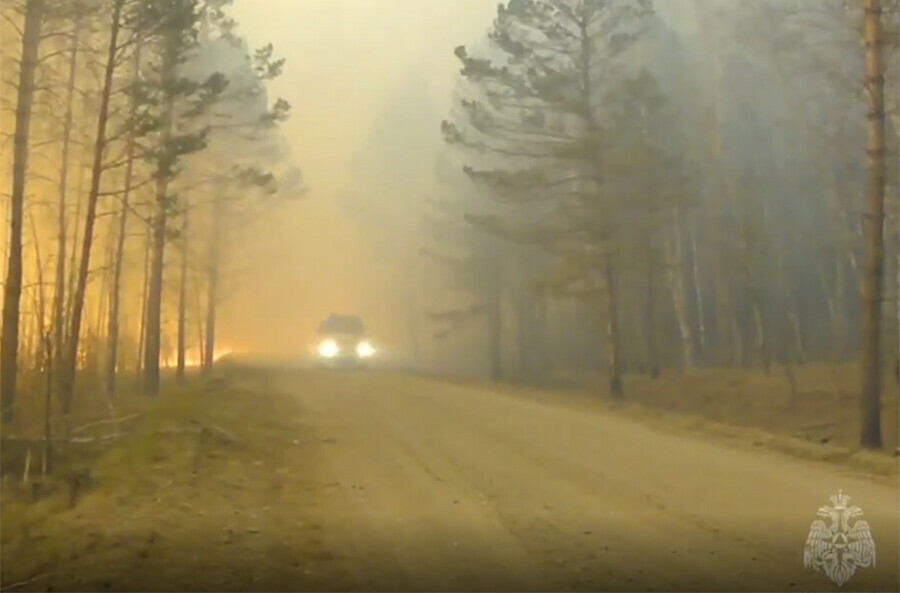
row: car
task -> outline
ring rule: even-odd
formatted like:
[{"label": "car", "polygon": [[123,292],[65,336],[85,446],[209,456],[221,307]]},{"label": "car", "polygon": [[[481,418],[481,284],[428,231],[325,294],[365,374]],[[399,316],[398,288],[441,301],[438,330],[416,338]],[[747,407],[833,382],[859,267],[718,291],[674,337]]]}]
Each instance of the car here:
[{"label": "car", "polygon": [[318,343],[316,347],[317,357],[320,365],[335,368],[364,368],[376,353],[375,349],[367,336],[365,326],[359,315],[331,314],[318,325]]}]

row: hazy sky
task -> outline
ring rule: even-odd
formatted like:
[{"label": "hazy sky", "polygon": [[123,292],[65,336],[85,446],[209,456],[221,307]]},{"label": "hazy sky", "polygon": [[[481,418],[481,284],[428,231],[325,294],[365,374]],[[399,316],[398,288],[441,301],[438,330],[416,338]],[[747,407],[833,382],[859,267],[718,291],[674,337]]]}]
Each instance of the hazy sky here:
[{"label": "hazy sky", "polygon": [[[339,193],[348,186],[351,159],[365,139],[389,95],[412,69],[423,69],[429,80],[423,80],[442,109],[447,104],[458,67],[452,48],[481,38],[491,24],[497,2],[486,0],[235,0],[232,14],[252,48],[272,42],[277,54],[286,58],[284,75],[270,85],[270,97],[282,96],[293,105],[293,117],[284,127],[296,164],[303,169],[312,191],[302,202],[287,208],[267,239],[266,251],[278,251],[282,256],[247,281],[223,314],[223,339],[235,347],[282,350],[304,346],[318,319],[332,311],[366,311],[380,308],[371,300],[383,284],[392,282],[388,272],[369,255],[358,226],[345,219],[337,205]],[[402,332],[381,320],[377,332],[402,340]],[[441,122],[435,121],[435,135]]]}]

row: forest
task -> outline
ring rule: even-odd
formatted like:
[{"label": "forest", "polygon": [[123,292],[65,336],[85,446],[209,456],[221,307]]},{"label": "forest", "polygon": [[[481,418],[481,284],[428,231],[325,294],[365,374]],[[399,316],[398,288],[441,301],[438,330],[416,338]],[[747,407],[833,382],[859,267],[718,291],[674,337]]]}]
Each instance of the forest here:
[{"label": "forest", "polygon": [[455,48],[460,67],[451,111],[440,125],[445,144],[434,170],[441,188],[429,195],[423,253],[444,270],[444,282],[458,292],[456,303],[431,307],[437,336],[485,353],[492,377],[540,381],[559,366],[605,370],[609,394],[628,399],[625,375],[658,377],[668,371],[689,374],[698,369],[749,369],[786,377],[795,392],[798,368],[857,369],[854,400],[861,410],[860,442],[866,447],[881,447],[881,392],[897,390],[900,299],[898,132],[900,128],[896,2],[694,2],[693,26],[686,35],[657,15],[651,2],[515,0],[500,6],[486,39]]},{"label": "forest", "polygon": [[[897,498],[900,432],[900,0],[0,0],[0,280],[3,294],[0,339],[0,591],[728,591],[896,591],[900,538]],[[320,320],[345,315],[350,329]]]},{"label": "forest", "polygon": [[281,75],[284,61],[270,45],[251,49],[226,11],[229,2],[221,0],[167,0],[150,3],[138,0],[25,0],[2,3],[2,151],[4,228],[2,351],[0,355],[0,388],[3,423],[46,421],[46,429],[77,407],[79,393],[104,393],[111,408],[118,391],[138,391],[150,397],[160,394],[160,374],[171,368],[180,383],[189,368],[209,369],[221,352],[216,340],[217,311],[240,279],[247,258],[260,256],[242,244],[284,202],[304,195],[303,175],[288,161],[289,149],[279,129],[292,112],[287,100],[268,96],[267,83]]},{"label": "forest", "polygon": [[[602,372],[610,396],[628,399],[627,376],[666,380],[708,369],[750,369],[787,378],[794,390],[796,374],[807,368],[854,369],[862,446],[880,448],[882,396],[900,377],[900,218],[897,0],[804,2],[781,0],[728,3],[694,0],[687,29],[659,17],[651,0],[512,0],[502,3],[484,39],[460,40],[451,109],[445,116],[405,122],[426,142],[438,141],[437,158],[407,161],[414,174],[434,180],[434,190],[391,205],[394,210],[418,213],[405,248],[387,232],[413,278],[429,274],[439,289],[409,296],[404,314],[413,319],[409,349],[424,344],[482,360],[491,379],[543,383],[560,369]],[[228,13],[229,0],[9,0],[2,5],[2,100],[3,308],[0,390],[4,425],[55,417],[69,415],[81,392],[104,393],[110,406],[122,389],[156,396],[167,368],[182,382],[189,368],[211,369],[222,349],[217,346],[217,312],[254,258],[252,237],[288,202],[306,194],[305,176],[292,164],[281,126],[292,115],[289,101],[269,96],[267,84],[281,75],[285,61],[271,45],[251,48]],[[380,204],[370,200],[360,215],[378,225]],[[404,160],[418,147],[377,146]]]}]

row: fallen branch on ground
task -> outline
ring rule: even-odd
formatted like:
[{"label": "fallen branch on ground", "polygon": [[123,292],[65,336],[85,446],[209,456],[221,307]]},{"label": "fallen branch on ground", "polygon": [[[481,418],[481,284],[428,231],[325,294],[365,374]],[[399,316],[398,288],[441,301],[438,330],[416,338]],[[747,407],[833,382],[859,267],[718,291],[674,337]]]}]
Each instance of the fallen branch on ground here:
[{"label": "fallen branch on ground", "polygon": [[142,415],[139,413],[135,413],[130,415],[117,418],[91,422],[76,428],[71,431],[72,434],[77,434],[86,430],[92,427],[118,423],[137,418]]},{"label": "fallen branch on ground", "polygon": [[[83,414],[76,416],[67,416],[64,414],[58,414],[50,418],[51,427],[54,432],[62,431],[67,423],[71,423],[75,421],[83,421],[97,418],[97,414]],[[24,439],[34,434],[36,438],[44,433],[46,426],[46,421],[43,420],[38,424],[33,425],[24,429],[14,431],[18,436]],[[115,420],[120,421],[130,419],[130,416]],[[109,419],[98,422],[111,422]],[[78,429],[81,429],[89,425],[84,425]],[[91,427],[95,422],[91,421]]]},{"label": "fallen branch on ground", "polygon": [[[33,446],[40,449],[46,445],[47,439],[41,438],[3,437],[2,441],[5,443],[20,443]],[[76,437],[71,439],[61,438],[53,438],[49,439],[52,444],[82,444],[110,438],[110,435],[102,437]]]},{"label": "fallen branch on ground", "polygon": [[27,449],[26,454],[25,464],[22,482],[24,483],[28,481],[29,476],[30,472],[31,454],[31,449]]},{"label": "fallen branch on ground", "polygon": [[50,573],[46,573],[31,578],[26,580],[21,581],[4,586],[0,586],[0,592],[11,591],[11,590],[23,587],[37,581],[51,576]]},{"label": "fallen branch on ground", "polygon": [[119,432],[96,437],[76,437],[65,442],[74,443],[84,443],[110,441],[126,436],[141,434],[155,436],[164,436],[212,433],[217,435],[230,443],[240,442],[236,436],[222,428],[214,425],[201,425],[196,428],[177,428],[161,429],[150,432]]},{"label": "fallen branch on ground", "polygon": [[235,435],[218,426],[211,424],[207,425],[203,427],[214,432],[218,434],[229,442],[232,443],[238,442],[239,440]]},{"label": "fallen branch on ground", "polygon": [[95,442],[102,442],[116,439],[122,436],[122,433],[115,433],[97,437],[75,437],[63,442],[65,442],[77,444],[81,444]]},{"label": "fallen branch on ground", "polygon": [[194,418],[189,421],[192,424],[200,427],[201,431],[203,430],[216,433],[230,443],[239,442],[240,440],[237,436],[216,425],[202,422]]},{"label": "fallen branch on ground", "polygon": [[[137,434],[164,435],[195,434],[213,434],[230,443],[237,443],[242,440],[232,433],[217,425],[202,423],[193,419],[192,422],[196,426],[192,428],[173,428],[156,430],[148,433],[141,431],[129,432],[118,431],[109,434],[91,437],[86,436],[66,438],[52,438],[51,442],[64,444],[68,443],[73,444],[102,443]],[[17,441],[39,447],[45,444],[45,439],[32,439],[20,437],[6,437],[6,441]],[[113,421],[107,420],[96,422],[80,427],[81,431],[89,426],[98,426],[113,423]],[[120,422],[138,417],[141,414],[135,414],[117,419],[114,422]]]}]

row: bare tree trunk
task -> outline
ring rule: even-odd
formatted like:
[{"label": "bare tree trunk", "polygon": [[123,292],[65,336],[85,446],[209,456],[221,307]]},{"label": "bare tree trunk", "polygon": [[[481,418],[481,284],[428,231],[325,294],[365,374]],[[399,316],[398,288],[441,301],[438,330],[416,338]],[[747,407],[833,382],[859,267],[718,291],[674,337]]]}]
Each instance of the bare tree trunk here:
[{"label": "bare tree trunk", "polygon": [[27,0],[25,9],[24,30],[18,84],[11,193],[10,200],[10,225],[9,252],[4,293],[2,337],[0,337],[0,420],[11,423],[15,414],[19,343],[20,303],[22,290],[22,245],[25,192],[30,127],[34,97],[34,83],[38,60],[38,52],[44,7],[44,0]]},{"label": "bare tree trunk", "polygon": [[528,380],[533,367],[533,362],[531,359],[531,352],[529,348],[529,342],[532,338],[530,329],[529,310],[528,312],[529,304],[525,296],[519,296],[515,301],[517,344],[519,372],[523,380]]},{"label": "bare tree trunk", "polygon": [[771,369],[771,364],[770,355],[765,328],[765,322],[763,317],[761,297],[759,288],[754,285],[749,291],[749,298],[751,302],[751,307],[755,332],[757,340],[756,347],[761,359],[765,373],[768,375]]},{"label": "bare tree trunk", "polygon": [[551,368],[550,338],[548,328],[548,305],[547,300],[544,294],[538,293],[533,296],[534,309],[533,307],[533,323],[535,358],[536,367],[536,381],[545,381]]},{"label": "bare tree trunk", "polygon": [[205,363],[205,358],[204,329],[203,319],[200,313],[203,309],[201,305],[201,293],[199,289],[194,292],[195,296],[195,301],[194,306],[197,313],[196,316],[197,341],[199,352],[199,359],[201,366]]},{"label": "bare tree trunk", "polygon": [[684,278],[686,271],[683,258],[680,215],[678,207],[674,206],[672,212],[672,216],[668,238],[669,248],[667,249],[668,257],[666,269],[681,337],[684,369],[689,372],[694,369],[694,340],[686,302],[687,294]]},{"label": "bare tree trunk", "polygon": [[[68,273],[66,295],[65,319],[71,319],[74,303],[74,298],[78,267],[77,264],[78,245],[80,241],[81,219],[84,202],[84,188],[87,168],[79,160],[79,171],[76,194],[72,233],[72,240],[69,248],[70,254],[68,265]],[[68,339],[68,327],[65,327],[64,344]],[[59,362],[60,372],[62,372],[64,353]]]},{"label": "bare tree trunk", "polygon": [[[760,289],[761,273],[755,265],[754,255],[758,256],[761,247],[755,238],[765,230],[765,204],[760,205],[758,210],[741,209],[737,191],[732,183],[728,182],[728,191],[733,211],[738,220],[739,248],[740,253],[739,266],[744,298],[749,308],[749,318],[744,316],[745,336],[744,365],[750,367],[754,361],[751,352],[756,351],[767,375],[770,371],[770,361],[768,344],[766,338],[762,293]],[[755,344],[751,341],[755,335]]]},{"label": "bare tree trunk", "polygon": [[791,300],[791,311],[790,313],[793,331],[793,335],[796,352],[797,360],[800,365],[805,364],[806,358],[805,344],[804,343],[802,329],[796,307],[796,301],[793,297]]},{"label": "bare tree trunk", "polygon": [[834,351],[838,361],[846,360],[851,349],[848,339],[846,292],[846,273],[844,262],[849,263],[849,270],[855,284],[862,291],[861,283],[862,275],[856,252],[857,232],[852,228],[848,218],[845,205],[841,201],[840,196],[843,188],[839,187],[837,179],[829,163],[825,163],[825,173],[828,209],[837,234],[835,261],[834,304],[837,314],[833,328],[834,334]]},{"label": "bare tree trunk", "polygon": [[792,357],[801,365],[806,362],[806,354],[800,317],[798,310],[798,305],[799,299],[791,281],[791,277],[786,260],[786,249],[783,248],[779,250],[779,269],[780,275],[785,287],[784,293],[787,300],[786,305],[790,322],[792,336],[794,347],[794,351]]},{"label": "bare tree trunk", "polygon": [[[54,326],[53,341],[55,368],[54,372],[58,374],[60,365],[57,363],[63,358],[65,334],[66,261],[67,245],[67,218],[66,214],[70,147],[73,122],[74,93],[76,84],[77,72],[78,42],[80,38],[81,20],[77,19],[75,24],[69,58],[69,68],[66,95],[66,108],[63,125],[63,140],[58,191],[58,235],[54,298]],[[60,376],[54,376],[54,384],[59,384]]]},{"label": "bare tree trunk", "polygon": [[[32,363],[32,350],[34,327],[30,322],[20,327],[21,336],[19,346],[19,350],[18,365],[23,369],[29,369]],[[27,307],[24,309],[29,318],[33,318],[33,311],[36,307],[33,296],[29,294],[28,296],[32,297],[31,311]]]},{"label": "bare tree trunk", "polygon": [[71,409],[77,360],[78,347],[90,261],[94,227],[103,169],[103,159],[106,142],[106,131],[118,46],[118,37],[120,26],[120,18],[124,0],[115,0],[110,25],[110,33],[106,59],[103,87],[101,93],[95,144],[94,148],[90,191],[89,191],[80,265],[73,304],[73,308],[62,377],[61,393],[64,413],[68,414]]},{"label": "bare tree trunk", "polygon": [[165,202],[166,186],[165,180],[161,180],[158,184],[157,196],[162,196],[157,201],[157,211],[153,219],[152,232],[150,267],[146,308],[143,389],[144,393],[151,396],[158,395],[160,387],[161,325],[161,312],[163,285],[164,253],[166,241],[167,213]]},{"label": "bare tree trunk", "polygon": [[106,233],[104,233],[107,240],[104,251],[104,264],[100,276],[100,289],[98,294],[98,298],[95,322],[93,325],[96,334],[99,338],[101,334],[101,330],[108,318],[107,308],[110,295],[110,279],[113,263],[115,240],[115,235],[111,227],[115,226],[116,219],[110,218],[108,228]]},{"label": "bare tree trunk", "polygon": [[211,372],[215,359],[216,322],[217,304],[218,272],[211,272],[210,275],[207,297],[207,302],[205,332],[205,345],[203,349],[203,371],[207,373]]},{"label": "bare tree trunk", "polygon": [[179,289],[177,332],[177,363],[176,378],[179,383],[184,383],[185,377],[186,351],[186,321],[188,262],[188,249],[189,213],[184,211],[181,230],[181,263]]},{"label": "bare tree trunk", "polygon": [[215,358],[216,321],[218,290],[218,270],[211,265],[208,272],[207,304],[206,311],[205,336],[203,352],[203,370],[207,373],[211,371]]},{"label": "bare tree trunk", "polygon": [[[130,194],[132,190],[133,168],[135,157],[136,140],[134,131],[130,130],[128,134],[126,153],[126,165],[121,212],[119,216],[117,237],[113,264],[110,306],[107,327],[107,354],[105,380],[106,389],[108,394],[114,394],[117,388],[116,384],[120,327],[120,309],[121,283],[128,216],[130,205]],[[135,47],[133,70],[133,82],[138,80],[140,65],[140,44]],[[129,120],[134,126],[137,107],[137,99],[132,101]]]},{"label": "bare tree trunk", "polygon": [[225,221],[225,202],[220,199],[214,202],[212,227],[210,237],[207,267],[207,297],[205,337],[205,345],[203,353],[203,371],[207,373],[211,372],[215,358],[216,320],[216,316],[219,297],[218,293],[221,270],[222,249]]},{"label": "bare tree trunk", "polygon": [[716,268],[714,272],[715,292],[715,308],[716,350],[720,353],[716,361],[721,365],[739,365],[742,358],[742,345],[737,324],[731,302],[731,292],[727,278],[725,274],[728,267],[724,261],[724,255],[720,250],[716,258]]},{"label": "bare tree trunk", "polygon": [[43,261],[40,248],[40,238],[37,231],[37,227],[32,208],[29,213],[33,239],[36,264],[37,284],[37,310],[34,316],[36,333],[39,337],[35,349],[34,371],[43,372],[45,363],[45,354],[43,341],[45,336],[46,305]]},{"label": "bare tree trunk", "polygon": [[831,329],[832,355],[835,362],[843,362],[846,349],[845,307],[843,297],[843,267],[841,258],[837,257],[833,259],[834,273],[834,279],[831,283],[826,267],[821,273],[823,291],[826,295]]},{"label": "bare tree trunk", "polygon": [[725,223],[724,208],[719,203],[721,196],[714,200],[717,217],[717,229],[716,233],[718,253],[716,257],[715,283],[716,311],[716,327],[718,335],[718,349],[724,354],[719,357],[719,364],[739,365],[743,359],[743,349],[740,329],[735,315],[730,285],[728,280],[731,267],[726,259],[726,250],[727,234],[723,228]]},{"label": "bare tree trunk", "polygon": [[706,346],[705,304],[703,299],[700,278],[698,255],[696,244],[696,230],[692,228],[691,237],[691,249],[692,273],[694,289],[695,305],[698,326],[700,354],[701,358],[705,356]]},{"label": "bare tree trunk", "polygon": [[[148,288],[144,361],[143,390],[146,395],[155,396],[159,394],[160,385],[161,325],[161,312],[163,291],[166,236],[168,223],[169,203],[168,189],[169,179],[167,170],[158,170],[155,191],[155,213],[152,220],[152,243],[150,277]],[[174,98],[170,91],[166,93],[160,145],[164,150],[172,150],[169,146],[174,124],[173,120],[175,111]],[[163,80],[172,83],[176,66],[175,39],[170,38],[167,42],[161,68]]]},{"label": "bare tree trunk", "polygon": [[[896,276],[896,316],[898,336],[898,342],[896,345],[898,349],[895,361],[895,379],[900,387],[900,249],[898,249],[898,254],[896,260],[897,265],[895,270]],[[898,212],[898,225],[900,225],[900,212]]]},{"label": "bare tree trunk", "polygon": [[546,337],[543,330],[544,316],[542,297],[526,289],[516,302],[517,317],[518,345],[520,373],[524,380],[533,383],[540,383],[545,377],[547,369]]},{"label": "bare tree trunk", "polygon": [[865,221],[866,256],[862,286],[862,319],[860,353],[862,423],[860,433],[861,446],[871,449],[880,449],[882,445],[881,422],[881,370],[880,341],[884,262],[884,239],[886,172],[885,151],[885,118],[883,48],[884,41],[882,17],[883,10],[881,0],[865,0],[866,88],[869,103],[867,133],[867,147],[869,176],[868,211]]},{"label": "bare tree trunk", "polygon": [[829,163],[825,168],[826,184],[829,208],[833,222],[840,237],[839,244],[852,270],[857,282],[860,281],[861,272],[857,258],[855,242],[857,238],[849,222],[845,207],[840,198],[842,188],[838,188],[838,181]]},{"label": "bare tree trunk", "polygon": [[604,281],[606,295],[607,315],[607,337],[608,345],[607,350],[609,373],[609,386],[611,394],[617,398],[624,396],[621,361],[621,344],[619,328],[617,280],[613,262],[612,254],[608,252],[605,256],[604,267],[605,276]]},{"label": "bare tree trunk", "polygon": [[[119,217],[115,248],[112,258],[112,275],[110,289],[110,299],[107,323],[107,353],[105,363],[104,383],[107,393],[111,395],[116,393],[117,385],[116,381],[118,362],[121,281],[124,253],[124,241],[127,230],[128,195],[128,184],[126,180],[125,200]],[[127,174],[127,178],[131,176]]]},{"label": "bare tree trunk", "polygon": [[55,375],[54,363],[55,349],[51,343],[49,333],[46,342],[46,348],[48,360],[47,377],[47,381],[45,387],[44,408],[44,444],[43,467],[43,474],[45,475],[53,471],[54,464],[54,457],[53,453],[51,421],[52,415],[53,383],[53,378]]},{"label": "bare tree trunk", "polygon": [[150,273],[149,268],[150,251],[152,239],[152,230],[148,227],[145,239],[145,247],[143,263],[143,284],[141,296],[141,307],[137,362],[137,373],[138,377],[142,382],[143,372],[143,354],[146,338],[146,306],[148,298],[149,277]]},{"label": "bare tree trunk", "polygon": [[730,340],[731,364],[736,367],[744,365],[747,358],[743,333],[735,312],[731,288],[727,280],[723,279],[722,283],[723,291],[723,305],[725,313],[728,318],[722,321],[727,324],[725,331]]},{"label": "bare tree trunk", "polygon": [[489,370],[489,376],[491,380],[497,381],[503,378],[502,351],[502,306],[499,294],[493,294],[489,300],[486,320],[488,336],[487,344],[488,348],[488,357],[490,365]]},{"label": "bare tree trunk", "polygon": [[647,253],[645,314],[644,319],[648,371],[652,378],[658,378],[660,374],[659,356],[657,343],[656,294],[656,260],[653,247],[650,240],[651,235],[647,233],[648,240]]},{"label": "bare tree trunk", "polygon": [[796,373],[794,368],[795,360],[795,356],[798,352],[790,347],[791,340],[787,335],[791,331],[786,325],[783,330],[784,334],[782,341],[785,377],[788,381],[790,388],[790,396],[789,403],[792,408],[797,404],[798,389]]},{"label": "bare tree trunk", "polygon": [[648,339],[646,328],[646,300],[633,299],[626,308],[625,321],[626,335],[630,336],[632,344],[625,348],[623,369],[626,374],[630,368],[637,373],[644,374],[650,372]]},{"label": "bare tree trunk", "polygon": [[[11,247],[9,233],[3,233],[3,247],[2,260],[0,260],[0,265],[2,265],[2,276],[5,280],[8,270],[10,247]],[[11,222],[11,213],[9,209],[4,208],[3,210],[4,220],[3,221],[4,229],[9,229]]]}]

